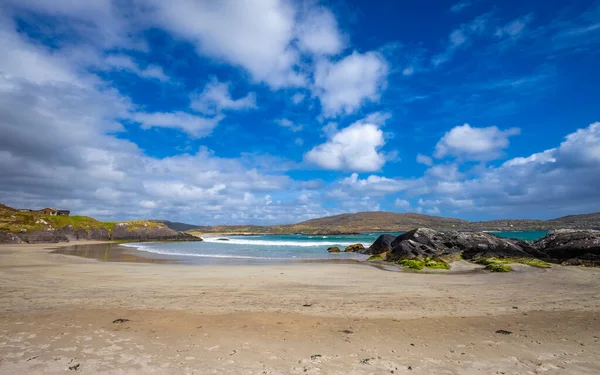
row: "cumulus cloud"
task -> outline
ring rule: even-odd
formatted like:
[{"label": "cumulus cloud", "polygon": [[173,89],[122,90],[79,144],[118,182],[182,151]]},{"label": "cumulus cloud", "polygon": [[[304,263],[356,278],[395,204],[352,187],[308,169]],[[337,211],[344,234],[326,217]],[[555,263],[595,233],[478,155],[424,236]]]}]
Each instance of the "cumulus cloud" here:
[{"label": "cumulus cloud", "polygon": [[233,99],[230,92],[231,87],[230,83],[223,83],[213,78],[209,83],[207,83],[203,91],[192,95],[190,108],[202,113],[212,115],[227,110],[239,110],[256,109],[256,97],[254,93],[249,93],[246,95],[237,99]]},{"label": "cumulus cloud", "polygon": [[338,27],[336,18],[331,11],[324,7],[319,6],[317,7],[306,7],[305,11],[301,14],[300,20],[296,28],[298,39],[298,43],[301,50],[307,51],[313,54],[326,55],[337,54],[344,48],[344,38],[341,34]]},{"label": "cumulus cloud", "polygon": [[383,132],[376,125],[366,123],[358,122],[337,132],[325,143],[317,146],[305,154],[305,160],[318,166],[324,169],[337,170],[346,170],[362,172],[378,171],[385,163],[385,155],[379,151],[385,143]]},{"label": "cumulus cloud", "polygon": [[354,51],[352,54],[338,61],[320,60],[315,67],[313,93],[320,99],[324,115],[328,117],[354,113],[366,102],[377,102],[380,98],[381,93],[385,88],[387,83],[388,65],[383,56],[375,52],[369,52],[362,54]]},{"label": "cumulus cloud", "polygon": [[164,158],[150,157],[123,136],[127,129],[120,123],[121,119],[139,121],[143,127],[175,127],[198,136],[208,133],[218,119],[207,119],[181,112],[163,113],[139,112],[129,99],[66,56],[61,50],[51,51],[20,36],[11,23],[2,23],[0,27],[0,44],[11,51],[0,63],[0,194],[3,203],[19,207],[59,206],[71,209],[73,213],[96,216],[101,219],[154,218],[168,218],[202,224],[241,222],[292,222],[327,214],[318,201],[310,202],[300,201],[300,195],[308,188],[315,188],[314,182],[293,181],[276,168],[286,163],[278,162],[273,169],[253,162],[248,166],[244,158],[220,158],[204,147],[197,152]]},{"label": "cumulus cloud", "polygon": [[503,131],[494,126],[482,128],[477,128],[471,127],[468,123],[463,125],[455,127],[445,134],[436,146],[434,156],[440,158],[451,156],[468,160],[485,161],[494,160],[502,155],[502,151],[509,146],[509,137],[520,134],[520,129],[516,128],[507,129]]},{"label": "cumulus cloud", "polygon": [[200,53],[224,60],[234,65],[240,66],[247,70],[256,81],[265,82],[274,87],[303,86],[306,78],[298,72],[297,66],[299,59],[299,53],[290,45],[295,36],[294,31],[297,10],[289,2],[255,0],[240,2],[228,0],[214,2],[208,1],[181,0],[170,2],[153,0],[146,2],[152,5],[146,11],[148,21],[192,42]]}]

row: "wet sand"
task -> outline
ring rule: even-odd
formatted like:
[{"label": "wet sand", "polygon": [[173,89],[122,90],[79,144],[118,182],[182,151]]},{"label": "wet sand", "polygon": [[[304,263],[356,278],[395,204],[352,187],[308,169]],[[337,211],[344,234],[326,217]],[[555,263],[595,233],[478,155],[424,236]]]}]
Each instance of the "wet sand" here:
[{"label": "wet sand", "polygon": [[60,247],[51,252],[54,254],[58,254],[74,256],[97,260],[104,262],[118,262],[141,263],[155,263],[159,264],[174,263],[179,263],[177,259],[159,254],[153,254],[136,250],[135,248],[122,246],[116,243],[108,242],[102,243],[79,244]]},{"label": "wet sand", "polygon": [[[297,264],[258,266],[183,266],[176,264],[106,262],[54,253],[47,245],[1,245],[0,250],[0,374],[60,374],[73,371],[84,374],[135,374],[139,373],[180,374],[580,374],[600,374],[600,270],[557,266],[545,271],[520,267],[512,274],[429,274],[390,272],[354,264]],[[112,323],[117,318],[130,319],[122,323]],[[504,329],[511,334],[495,333]]]}]

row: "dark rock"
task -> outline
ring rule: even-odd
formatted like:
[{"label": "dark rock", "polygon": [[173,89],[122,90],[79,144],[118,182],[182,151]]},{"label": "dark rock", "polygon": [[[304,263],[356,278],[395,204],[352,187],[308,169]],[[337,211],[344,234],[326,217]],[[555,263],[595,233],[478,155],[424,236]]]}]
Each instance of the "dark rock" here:
[{"label": "dark rock", "polygon": [[390,251],[392,248],[391,244],[395,239],[397,237],[389,234],[381,234],[376,240],[367,250],[362,253],[373,255],[378,255]]},{"label": "dark rock", "polygon": [[392,249],[388,256],[389,260],[409,259],[431,257],[437,257],[462,252],[463,259],[473,259],[481,257],[497,257],[501,258],[516,257],[524,257],[531,258],[532,256],[523,250],[518,241],[498,237],[489,233],[475,232],[452,232],[442,233],[426,228],[419,228],[400,235],[391,243]]},{"label": "dark rock", "polygon": [[591,267],[600,267],[600,255],[592,254],[588,253],[568,260],[563,262],[562,265],[580,266]]},{"label": "dark rock", "polygon": [[344,251],[345,252],[360,252],[366,249],[364,247],[362,244],[353,244],[348,246],[347,246]]},{"label": "dark rock", "polygon": [[586,256],[593,255],[600,256],[600,231],[592,230],[556,230],[549,233],[544,237],[534,242],[533,247],[537,249],[543,256],[541,257],[551,261],[562,262],[589,254]]},{"label": "dark rock", "polygon": [[498,334],[509,335],[513,333],[511,331],[503,330],[497,330],[498,331],[494,332]]},{"label": "dark rock", "polygon": [[111,238],[111,234],[107,228],[103,227],[99,228],[94,228],[90,229],[88,239],[91,240],[110,240]]},{"label": "dark rock", "polygon": [[129,322],[129,319],[119,318],[120,319],[116,319],[111,323],[115,324],[119,324],[127,322]]},{"label": "dark rock", "polygon": [[335,246],[332,246],[328,248],[327,251],[331,253],[339,253],[340,251],[339,247]]},{"label": "dark rock", "polygon": [[1,231],[0,232],[0,243],[7,244],[16,244],[21,243],[23,242],[20,237],[15,234],[9,232]]},{"label": "dark rock", "polygon": [[57,231],[59,233],[67,237],[70,241],[77,240],[110,240],[110,233],[107,228],[103,227],[99,228],[91,228],[89,231],[83,228],[74,229],[72,225],[67,225],[69,226],[64,227]]},{"label": "dark rock", "polygon": [[54,230],[48,230],[46,231],[33,231],[19,234],[20,239],[24,242],[32,244],[39,243],[48,243],[69,242],[69,238],[63,234],[60,233]]},{"label": "dark rock", "polygon": [[218,238],[217,241],[231,241],[227,238]]},{"label": "dark rock", "polygon": [[79,369],[80,365],[79,363],[76,364],[72,366],[69,366],[69,370],[76,371]]}]

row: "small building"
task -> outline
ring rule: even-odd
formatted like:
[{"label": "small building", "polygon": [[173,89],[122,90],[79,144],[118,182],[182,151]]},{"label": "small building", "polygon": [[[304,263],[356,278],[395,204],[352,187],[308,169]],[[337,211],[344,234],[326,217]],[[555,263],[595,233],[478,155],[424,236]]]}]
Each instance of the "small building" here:
[{"label": "small building", "polygon": [[70,211],[68,210],[57,210],[56,213],[57,216],[68,216],[70,215]]},{"label": "small building", "polygon": [[57,209],[55,208],[45,208],[38,211],[38,212],[45,215],[56,216],[57,214]]}]

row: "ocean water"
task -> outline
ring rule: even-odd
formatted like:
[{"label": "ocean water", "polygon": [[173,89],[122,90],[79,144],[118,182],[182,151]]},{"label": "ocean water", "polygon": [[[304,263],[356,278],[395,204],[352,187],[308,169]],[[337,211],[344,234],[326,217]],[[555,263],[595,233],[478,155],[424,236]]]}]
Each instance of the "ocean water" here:
[{"label": "ocean water", "polygon": [[534,241],[539,239],[545,236],[549,232],[545,231],[508,231],[504,232],[489,232],[496,235],[500,237],[509,238],[514,238],[527,241]]},{"label": "ocean water", "polygon": [[[368,256],[355,253],[343,253],[344,247],[353,244],[360,243],[367,247],[371,245],[381,233],[366,233],[358,235],[319,236],[295,235],[236,236],[228,236],[208,238],[201,242],[157,242],[124,244],[123,246],[135,248],[139,250],[181,260],[187,263],[201,264],[234,263],[242,264],[321,260],[365,260]],[[503,237],[517,238],[525,240],[533,240],[543,237],[547,232],[492,232]],[[328,253],[327,248],[331,246],[338,246],[343,251],[340,253]],[[227,241],[218,240],[225,237]],[[389,233],[396,235],[400,233]]]},{"label": "ocean water", "polygon": [[[343,253],[344,247],[353,244],[360,243],[367,247],[376,240],[380,233],[366,233],[358,235],[327,236],[284,235],[250,236],[227,236],[211,238],[206,238],[201,242],[164,242],[123,244],[123,246],[133,247],[143,251],[172,257],[195,263],[223,263],[229,261],[236,263],[264,263],[282,261],[302,261],[311,260],[346,259],[365,260],[368,256],[355,253]],[[327,248],[331,246],[337,246],[341,249],[342,253],[328,253]],[[227,237],[228,241],[222,241],[218,239]]]}]

